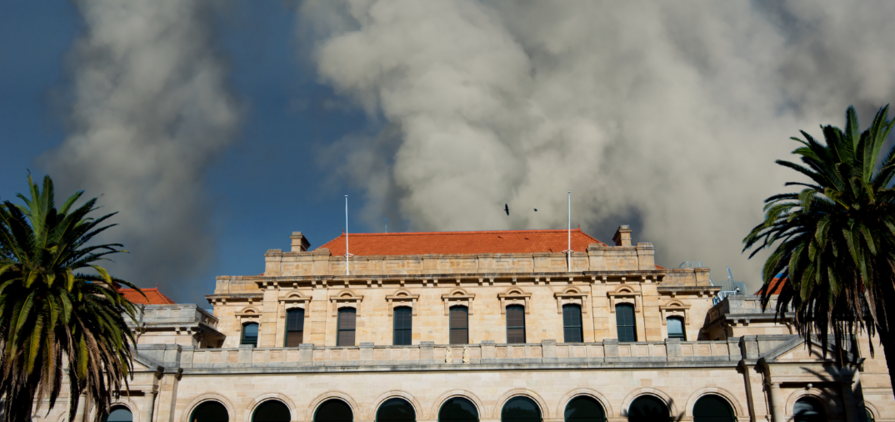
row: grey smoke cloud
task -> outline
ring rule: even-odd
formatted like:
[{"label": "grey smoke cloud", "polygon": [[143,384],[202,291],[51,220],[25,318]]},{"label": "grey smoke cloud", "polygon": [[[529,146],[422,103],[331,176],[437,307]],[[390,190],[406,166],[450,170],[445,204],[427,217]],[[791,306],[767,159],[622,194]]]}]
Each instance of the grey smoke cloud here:
[{"label": "grey smoke cloud", "polygon": [[199,0],[82,0],[75,2],[85,22],[85,32],[76,42],[69,58],[72,99],[68,135],[62,145],[42,157],[42,164],[65,191],[84,188],[89,196],[103,195],[104,212],[119,211],[113,222],[120,225],[108,232],[107,241],[123,242],[132,255],[118,258],[119,263],[113,267],[117,275],[146,288],[158,284],[176,299],[198,300],[198,284],[189,282],[214,259],[215,240],[208,223],[211,208],[203,193],[204,175],[210,160],[232,142],[240,124],[241,108],[226,86],[226,64],[217,56],[212,27],[212,2]]},{"label": "grey smoke cloud", "polygon": [[[635,240],[656,242],[661,264],[673,266],[684,260],[702,260],[720,277],[728,264],[739,278],[757,289],[762,261],[740,255],[742,237],[762,219],[761,200],[785,189],[781,184],[796,177],[772,163],[795,148],[789,138],[802,129],[818,134],[817,124],[841,124],[845,108],[853,103],[867,122],[877,107],[895,100],[895,32],[889,21],[895,14],[895,3],[888,1],[849,2],[802,0],[775,2],[628,2],[373,1],[305,1],[297,12],[321,80],[399,133],[397,145],[360,136],[346,138],[336,147],[347,153],[344,176],[367,187],[368,197],[388,198],[394,202],[371,201],[363,216],[376,228],[384,207],[395,207],[415,230],[450,230],[564,227],[566,190],[574,191],[573,219],[602,239],[610,238],[612,228],[636,216],[643,225]],[[497,212],[505,201],[518,211],[508,217]]]}]

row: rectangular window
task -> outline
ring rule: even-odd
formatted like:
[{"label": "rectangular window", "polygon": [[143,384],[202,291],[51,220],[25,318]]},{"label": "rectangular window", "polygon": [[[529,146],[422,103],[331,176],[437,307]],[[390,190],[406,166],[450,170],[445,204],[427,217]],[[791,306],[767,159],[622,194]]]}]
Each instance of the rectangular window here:
[{"label": "rectangular window", "polygon": [[352,308],[341,308],[338,312],[338,321],[337,328],[338,332],[337,339],[337,346],[355,346],[356,310]]},{"label": "rectangular window", "polygon": [[304,309],[296,308],[287,310],[286,321],[286,330],[285,347],[297,347],[302,343],[303,339]]},{"label": "rectangular window", "polygon": [[257,346],[258,332],[258,323],[248,323],[243,326],[242,336],[240,343],[242,345],[250,345]]},{"label": "rectangular window", "polygon": [[456,306],[450,308],[450,344],[468,344],[468,309],[464,306]]},{"label": "rectangular window", "polygon": [[583,342],[582,315],[580,306],[572,304],[562,306],[563,317],[564,337],[564,342],[569,343],[578,343]]},{"label": "rectangular window", "polygon": [[634,314],[634,306],[630,304],[617,304],[616,309],[618,340],[620,342],[636,342],[636,327]]},{"label": "rectangular window", "polygon": [[525,318],[524,307],[519,305],[512,305],[506,307],[507,339],[507,343],[525,343]]},{"label": "rectangular window", "polygon": [[393,345],[412,345],[412,309],[408,307],[398,307],[393,310],[394,325],[393,326]]},{"label": "rectangular window", "polygon": [[666,320],[668,332],[668,339],[679,339],[682,341],[686,341],[686,336],[684,328],[683,319],[678,317],[670,317]]}]

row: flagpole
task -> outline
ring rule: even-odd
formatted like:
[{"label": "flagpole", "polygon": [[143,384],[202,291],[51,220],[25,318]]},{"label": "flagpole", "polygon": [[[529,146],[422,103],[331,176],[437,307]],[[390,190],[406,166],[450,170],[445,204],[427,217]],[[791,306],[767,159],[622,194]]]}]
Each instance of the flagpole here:
[{"label": "flagpole", "polygon": [[346,261],[346,275],[350,275],[349,258],[349,245],[348,238],[349,234],[348,227],[348,195],[345,195],[345,225],[346,255],[345,253]]},{"label": "flagpole", "polygon": [[571,244],[571,191],[568,191],[568,272],[571,272],[571,255],[572,251]]}]

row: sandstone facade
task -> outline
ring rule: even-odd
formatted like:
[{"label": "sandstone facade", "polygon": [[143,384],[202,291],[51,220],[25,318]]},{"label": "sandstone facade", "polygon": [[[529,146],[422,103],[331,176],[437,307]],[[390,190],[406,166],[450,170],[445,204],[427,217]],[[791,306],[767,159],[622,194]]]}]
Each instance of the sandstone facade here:
[{"label": "sandstone facade", "polygon": [[[404,398],[412,407],[418,421],[437,421],[440,407],[451,397],[463,397],[474,403],[481,421],[499,421],[504,404],[515,396],[526,396],[536,403],[544,421],[563,422],[566,405],[575,397],[588,396],[600,403],[609,421],[628,421],[630,404],[643,395],[655,397],[667,406],[673,420],[694,421],[694,405],[705,395],[721,397],[731,408],[737,421],[789,421],[799,399],[810,396],[822,403],[829,420],[865,421],[865,410],[877,421],[895,421],[895,402],[882,352],[872,358],[866,337],[850,352],[850,362],[841,367],[815,349],[812,353],[784,321],[775,324],[772,311],[761,311],[757,296],[731,296],[718,301],[720,288],[711,284],[708,268],[668,269],[656,265],[651,243],[632,244],[630,228],[620,227],[613,247],[596,241],[569,254],[558,252],[335,256],[328,249],[308,250],[308,241],[299,232],[292,235],[292,251],[268,250],[263,275],[218,277],[214,293],[206,296],[214,309],[213,316],[193,305],[146,305],[139,328],[138,371],[130,385],[132,394],[119,400],[138,421],[188,422],[197,406],[210,400],[224,405],[231,421],[251,421],[258,406],[272,399],[287,405],[293,421],[314,422],[316,409],[328,399],[341,400],[351,408],[354,421],[374,421],[380,405],[390,398]],[[449,344],[451,306],[468,307],[468,344]],[[583,343],[564,341],[563,305],[581,306]],[[412,310],[412,344],[393,345],[394,312],[403,306]],[[633,305],[636,342],[619,342],[616,312],[618,304]],[[507,306],[524,308],[525,343],[507,343]],[[356,310],[355,344],[337,346],[339,309]],[[304,311],[302,345],[286,348],[287,313],[296,307]],[[685,339],[669,339],[668,320],[672,316],[684,321]],[[258,324],[256,345],[240,345],[245,324]],[[60,421],[67,410],[60,405],[42,420]]]}]

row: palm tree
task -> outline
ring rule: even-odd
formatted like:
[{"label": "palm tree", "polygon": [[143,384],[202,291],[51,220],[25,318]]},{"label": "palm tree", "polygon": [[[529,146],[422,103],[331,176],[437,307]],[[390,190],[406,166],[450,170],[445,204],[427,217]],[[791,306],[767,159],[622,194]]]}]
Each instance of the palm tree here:
[{"label": "palm tree", "polygon": [[87,409],[95,405],[97,422],[107,411],[112,396],[120,393],[127,376],[132,370],[133,336],[126,324],[125,315],[134,318],[136,306],[117,293],[120,285],[135,287],[130,283],[113,277],[97,263],[107,256],[123,251],[120,244],[89,245],[94,237],[112,226],[103,224],[113,213],[95,219],[87,216],[95,209],[95,197],[74,210],[73,205],[84,192],[76,192],[58,210],[55,206],[52,180],[45,176],[42,191],[28,176],[31,199],[19,194],[25,205],[16,205],[6,200],[0,206],[0,347],[0,399],[6,399],[3,408],[6,420],[16,422],[31,422],[32,411],[37,411],[45,398],[49,398],[49,408],[53,407],[61,392],[64,373],[69,384],[69,420],[73,421],[81,393],[85,394]]},{"label": "palm tree", "polygon": [[895,189],[891,186],[895,172],[895,147],[891,148],[880,163],[881,151],[887,136],[895,125],[895,119],[888,121],[888,105],[879,110],[869,128],[859,133],[858,120],[853,106],[847,109],[845,131],[829,125],[822,127],[826,146],[801,130],[804,139],[791,138],[803,145],[794,151],[804,165],[781,160],[775,163],[799,172],[811,181],[805,182],[788,182],[785,186],[802,186],[802,191],[771,196],[765,200],[765,221],[753,229],[744,240],[744,251],[753,248],[750,258],[759,251],[777,244],[763,267],[762,307],[766,309],[773,292],[771,283],[776,278],[782,284],[776,307],[777,316],[790,309],[795,313],[793,324],[811,348],[813,335],[818,336],[826,356],[828,336],[832,336],[838,357],[854,336],[864,332],[871,336],[879,335],[894,386],[895,352],[895,315],[886,305],[895,306]]}]

